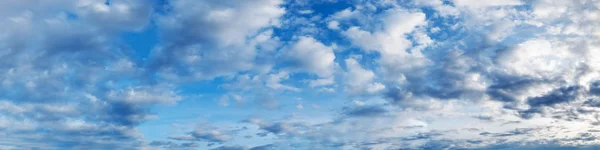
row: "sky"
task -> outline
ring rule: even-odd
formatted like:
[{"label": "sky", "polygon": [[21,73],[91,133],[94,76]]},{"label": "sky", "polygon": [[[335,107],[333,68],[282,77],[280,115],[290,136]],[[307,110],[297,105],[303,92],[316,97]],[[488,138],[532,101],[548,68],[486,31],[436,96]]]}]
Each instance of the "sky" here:
[{"label": "sky", "polygon": [[442,149],[600,149],[600,0],[274,0],[0,0],[0,149],[46,149],[209,150],[329,149],[333,150]]}]

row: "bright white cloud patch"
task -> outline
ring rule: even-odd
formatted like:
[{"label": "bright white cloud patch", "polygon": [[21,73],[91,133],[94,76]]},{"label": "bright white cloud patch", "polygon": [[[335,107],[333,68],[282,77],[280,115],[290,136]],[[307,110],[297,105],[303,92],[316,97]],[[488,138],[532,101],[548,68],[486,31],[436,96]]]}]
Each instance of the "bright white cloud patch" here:
[{"label": "bright white cloud patch", "polygon": [[562,45],[560,41],[550,41],[542,39],[533,39],[519,44],[516,48],[509,50],[503,54],[501,54],[498,61],[501,66],[505,68],[508,73],[518,75],[529,76],[535,78],[556,78],[562,76],[568,75],[576,68],[578,68],[577,52],[570,51],[566,45]]},{"label": "bright white cloud patch", "polygon": [[453,0],[454,4],[458,6],[463,6],[476,8],[480,8],[498,6],[507,6],[520,5],[524,3],[520,0],[512,0],[494,1],[488,1],[470,0]]},{"label": "bright white cloud patch", "polygon": [[298,70],[313,74],[315,74],[320,77],[328,77],[332,75],[334,70],[335,65],[334,62],[335,56],[333,52],[333,49],[317,41],[311,37],[299,37],[298,41],[290,47],[284,52],[285,57],[291,61],[292,70]]},{"label": "bright white cloud patch", "polygon": [[345,74],[345,84],[346,82],[348,92],[354,94],[358,94],[363,93],[370,94],[384,90],[385,86],[378,82],[374,82],[375,76],[374,72],[370,70],[367,70],[361,67],[359,63],[354,59],[350,58],[345,60],[347,71]]},{"label": "bright white cloud patch", "polygon": [[410,72],[410,75],[419,75],[419,68],[423,67],[429,64],[429,60],[422,54],[420,50],[410,50],[413,45],[411,41],[406,37],[418,27],[427,25],[425,18],[425,14],[420,12],[411,12],[398,8],[396,9],[386,10],[383,14],[379,14],[382,19],[376,22],[382,22],[380,30],[376,28],[370,32],[367,30],[357,26],[351,27],[342,33],[351,40],[353,44],[368,52],[369,51],[375,51],[379,53],[381,58],[378,60],[387,79],[399,82],[406,74]]}]

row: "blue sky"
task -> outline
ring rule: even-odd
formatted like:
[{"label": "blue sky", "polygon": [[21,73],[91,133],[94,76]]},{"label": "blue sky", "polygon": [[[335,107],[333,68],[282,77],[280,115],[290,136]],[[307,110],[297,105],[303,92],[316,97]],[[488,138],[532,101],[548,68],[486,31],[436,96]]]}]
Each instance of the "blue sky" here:
[{"label": "blue sky", "polygon": [[600,1],[592,0],[371,0],[86,0],[66,0],[44,1],[0,1],[0,149],[183,149],[250,150],[284,149],[597,149],[600,135],[599,120],[600,102]]}]

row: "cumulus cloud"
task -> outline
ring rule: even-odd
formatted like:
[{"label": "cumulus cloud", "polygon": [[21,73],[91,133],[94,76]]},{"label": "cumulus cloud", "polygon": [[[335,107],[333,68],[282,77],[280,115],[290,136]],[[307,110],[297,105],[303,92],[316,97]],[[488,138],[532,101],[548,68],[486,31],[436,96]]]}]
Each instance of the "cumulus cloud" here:
[{"label": "cumulus cloud", "polygon": [[330,29],[334,30],[338,30],[339,28],[339,22],[337,21],[331,21],[327,23],[327,27]]},{"label": "cumulus cloud", "polygon": [[300,89],[288,85],[284,85],[280,83],[281,81],[289,78],[289,74],[286,72],[280,72],[276,74],[270,74],[269,73],[268,78],[266,81],[266,86],[273,89],[278,89],[296,91],[300,91]]},{"label": "cumulus cloud", "polygon": [[547,79],[556,78],[560,78],[560,76],[568,76],[568,72],[572,72],[572,69],[577,69],[579,64],[577,60],[578,54],[570,50],[566,46],[557,41],[551,41],[540,39],[531,39],[533,40],[526,41],[520,44],[515,48],[501,53],[497,60],[499,65],[505,69],[510,75],[525,76],[536,78],[542,78]]},{"label": "cumulus cloud", "polygon": [[411,72],[411,75],[419,75],[419,68],[423,67],[429,64],[429,60],[418,50],[412,51],[409,50],[413,45],[411,41],[407,39],[407,34],[411,33],[419,26],[426,26],[425,14],[420,12],[412,12],[398,8],[393,9],[387,10],[383,13],[379,14],[382,19],[377,21],[382,22],[381,26],[382,30],[367,31],[370,29],[362,29],[358,26],[354,26],[349,28],[342,33],[351,40],[353,45],[357,46],[366,51],[373,51],[377,52],[381,55],[381,59],[378,60],[386,79],[392,80],[400,82],[401,78],[406,75],[403,73]]},{"label": "cumulus cloud", "polygon": [[364,69],[360,65],[356,60],[352,58],[347,58],[345,62],[347,70],[348,70],[345,75],[345,83],[347,86],[348,93],[361,94],[361,93],[370,94],[378,92],[384,89],[385,87],[384,85],[378,82],[374,82],[375,76],[374,71]]},{"label": "cumulus cloud", "polygon": [[[130,0],[116,0],[109,3],[102,1],[85,1],[59,1],[51,3],[27,1],[3,2],[2,21],[6,28],[0,30],[1,51],[0,76],[2,96],[2,111],[0,116],[11,123],[3,122],[2,135],[11,138],[3,138],[2,144],[20,149],[46,148],[50,149],[89,148],[119,148],[136,147],[142,145],[143,137],[134,127],[145,121],[157,118],[149,110],[149,106],[159,103],[173,103],[181,99],[172,87],[161,84],[154,85],[145,83],[142,79],[136,79],[143,71],[124,54],[130,51],[118,44],[117,38],[121,32],[137,32],[149,24],[152,10],[151,4],[144,1]],[[27,9],[18,8],[28,5]],[[130,82],[122,82],[129,79]]]},{"label": "cumulus cloud", "polygon": [[[600,3],[589,0],[562,1],[558,0],[515,0],[493,1],[463,0],[363,1],[258,0],[254,1],[185,0],[162,2],[135,0],[61,0],[51,1],[0,1],[0,94],[0,149],[261,149],[487,149],[502,148],[517,149],[598,147],[600,100],[600,32],[599,25]],[[155,34],[156,42],[148,45],[153,49],[131,50],[137,43],[128,41],[131,34]],[[208,119],[207,127],[165,129],[148,134],[148,129],[161,128],[194,122]],[[138,53],[149,50],[148,58],[136,60]],[[170,108],[159,108],[159,104],[170,104]]]},{"label": "cumulus cloud", "polygon": [[[559,34],[574,36],[592,32],[582,32],[565,26],[572,26],[573,15],[569,18],[558,9],[554,18],[549,18],[540,8],[526,9],[513,9],[522,5],[549,5],[554,3],[543,1],[528,2],[510,1],[483,3],[475,1],[452,1],[454,6],[435,1],[431,2],[415,1],[415,5],[432,7],[443,16],[455,16],[459,13],[468,17],[455,24],[431,24],[424,14],[418,11],[396,8],[385,9],[378,14],[363,8],[341,10],[330,17],[344,26],[326,24],[329,29],[338,29],[351,45],[368,54],[376,53],[378,57],[370,58],[376,65],[370,67],[353,58],[345,59],[346,72],[343,81],[347,89],[364,89],[377,80],[389,91],[383,92],[386,104],[393,104],[391,109],[362,104],[353,108],[343,109],[341,118],[328,123],[311,124],[321,132],[325,131],[329,134],[352,133],[348,138],[332,138],[305,130],[303,134],[294,135],[319,143],[323,147],[384,148],[446,148],[450,149],[508,147],[535,147],[540,143],[552,141],[557,147],[590,145],[595,137],[575,131],[579,128],[591,128],[596,120],[588,114],[596,111],[596,85],[593,79],[597,77],[595,62],[590,58],[595,56],[595,38],[555,36]],[[377,130],[368,130],[368,135],[381,137],[370,139],[351,138],[363,136],[353,130],[367,125],[384,131],[395,132],[397,136],[390,137]],[[435,125],[444,122],[457,120],[494,126],[494,128],[471,128],[459,125],[452,127]],[[417,125],[399,119],[400,125],[391,127],[374,122],[387,122],[393,115],[415,117]],[[558,129],[569,136],[546,138],[524,138],[538,135],[553,135],[543,130]],[[369,18],[375,25],[366,25],[361,22],[353,22],[351,18],[368,15],[379,16],[380,20]],[[456,34],[449,38],[439,38],[440,29],[455,32],[464,32],[470,35]],[[578,4],[564,2],[558,7],[581,8]],[[426,132],[409,132],[424,127],[428,128]],[[435,26],[436,32],[425,32],[429,26]],[[548,125],[543,122],[561,122],[556,125]],[[390,143],[402,143],[408,146],[398,146]],[[482,38],[478,43],[468,40]],[[590,23],[582,23],[578,26],[586,26]],[[456,138],[459,134],[468,138]],[[393,138],[403,142],[392,142]],[[401,131],[394,128],[409,129]],[[369,3],[362,3],[366,8]],[[334,129],[325,130],[326,126]],[[590,33],[588,37],[596,36]],[[349,90],[351,94],[357,91]]]},{"label": "cumulus cloud", "polygon": [[298,41],[290,47],[285,51],[283,52],[286,58],[290,60],[292,70],[297,70],[305,72],[316,75],[320,77],[329,77],[333,74],[335,65],[334,60],[335,60],[335,56],[332,48],[325,45],[315,39],[311,37],[299,37]]},{"label": "cumulus cloud", "polygon": [[189,141],[204,140],[211,142],[224,142],[230,139],[229,138],[228,136],[223,134],[219,131],[214,130],[210,131],[204,131],[200,129],[190,133],[190,135],[186,136],[180,136],[170,137],[171,139],[178,140],[185,140]]},{"label": "cumulus cloud", "polygon": [[168,11],[156,19],[164,40],[164,44],[154,49],[152,53],[149,67],[160,72],[161,76],[168,79],[180,80],[179,76],[195,79],[203,79],[234,74],[239,71],[247,71],[259,66],[255,60],[261,57],[263,50],[267,56],[277,44],[278,39],[271,36],[269,31],[265,31],[264,29],[278,25],[278,19],[286,10],[279,6],[283,1],[278,0],[265,0],[249,2],[243,1],[233,3],[209,0],[200,2],[192,1],[175,1],[170,3]]},{"label": "cumulus cloud", "polygon": [[471,7],[476,8],[480,8],[498,6],[508,6],[521,5],[524,3],[520,1],[522,0],[510,0],[502,1],[486,2],[474,0],[453,0],[453,3],[458,6]]}]

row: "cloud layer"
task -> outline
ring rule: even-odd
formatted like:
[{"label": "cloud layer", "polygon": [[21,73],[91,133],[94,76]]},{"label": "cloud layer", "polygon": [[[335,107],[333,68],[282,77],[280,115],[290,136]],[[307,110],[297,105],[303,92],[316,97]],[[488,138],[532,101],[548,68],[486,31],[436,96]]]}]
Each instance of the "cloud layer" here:
[{"label": "cloud layer", "polygon": [[483,2],[475,0],[348,1],[326,0],[239,0],[229,1],[207,0],[148,1],[140,0],[61,0],[52,2],[25,1],[0,1],[0,94],[0,149],[342,149],[522,149],[571,148],[598,149],[600,97],[600,1],[592,0],[512,0]]}]

